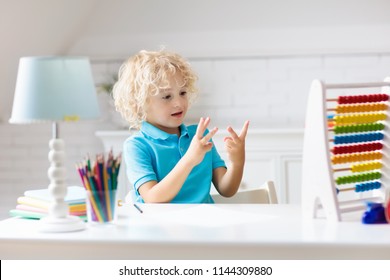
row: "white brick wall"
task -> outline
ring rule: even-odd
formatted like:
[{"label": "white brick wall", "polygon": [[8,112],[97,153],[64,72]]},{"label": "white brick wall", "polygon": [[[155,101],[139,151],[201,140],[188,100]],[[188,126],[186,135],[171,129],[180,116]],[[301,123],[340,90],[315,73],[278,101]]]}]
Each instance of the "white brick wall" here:
[{"label": "white brick wall", "polygon": [[[223,129],[229,124],[239,128],[247,118],[251,121],[251,126],[255,128],[303,128],[306,102],[311,81],[316,77],[329,82],[356,82],[379,81],[390,74],[390,53],[377,53],[379,54],[345,55],[323,55],[301,56],[229,58],[195,58],[189,59],[199,76],[199,86],[201,93],[197,102],[191,109],[188,115],[188,122],[194,122],[201,116],[211,116],[213,124]],[[4,123],[0,125],[0,219],[8,217],[8,211],[15,206],[16,200],[27,189],[47,186],[48,150],[48,142],[51,136],[51,124],[29,125],[12,125]],[[112,123],[114,112],[110,112],[111,108],[107,103],[107,97],[103,94],[98,94],[102,111],[102,119],[96,122],[65,124],[60,126],[61,137],[65,139],[66,145],[68,176],[68,184],[81,184],[73,165],[88,153],[93,155],[104,150],[102,144],[94,135],[95,130],[118,129],[117,125]],[[104,82],[117,72],[122,60],[93,60],[94,77],[97,84]]]},{"label": "white brick wall", "polygon": [[284,127],[290,127],[303,128],[306,100],[311,81],[316,78],[331,82],[376,81],[381,80],[390,74],[389,54],[365,54],[363,55],[343,55],[299,56],[222,59],[191,59],[192,65],[199,74],[201,94],[199,99],[189,114],[189,118],[194,120],[201,115],[210,115],[214,122],[222,126],[229,124],[240,126],[247,119],[251,120],[252,126],[261,128]]}]

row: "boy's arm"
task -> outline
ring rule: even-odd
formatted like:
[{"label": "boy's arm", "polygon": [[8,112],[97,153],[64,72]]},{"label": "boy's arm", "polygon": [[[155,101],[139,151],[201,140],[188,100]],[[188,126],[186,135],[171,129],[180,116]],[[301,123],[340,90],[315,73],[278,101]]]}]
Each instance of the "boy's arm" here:
[{"label": "boy's arm", "polygon": [[177,194],[180,190],[191,171],[194,166],[191,162],[187,160],[183,157],[176,165],[168,174],[164,179],[159,182],[153,181],[149,181],[144,184],[139,188],[139,192],[143,199],[147,203],[161,203],[170,202]]},{"label": "boy's arm", "polygon": [[197,128],[196,134],[192,140],[189,148],[185,154],[167,176],[159,182],[154,181],[150,181],[140,186],[138,190],[144,201],[152,203],[159,203],[170,202],[177,194],[180,190],[192,169],[202,161],[206,153],[212,149],[212,144],[210,140],[215,134],[217,132],[217,128],[212,129],[207,135],[203,136],[210,121],[209,117],[205,119],[201,118]]},{"label": "boy's arm", "polygon": [[222,196],[229,197],[233,196],[237,191],[242,180],[245,161],[245,140],[247,133],[249,125],[249,121],[246,121],[239,136],[231,127],[228,127],[228,131],[231,136],[224,139],[225,145],[228,155],[230,162],[230,164],[227,170],[224,168],[217,168],[213,170],[213,183],[217,190]]}]

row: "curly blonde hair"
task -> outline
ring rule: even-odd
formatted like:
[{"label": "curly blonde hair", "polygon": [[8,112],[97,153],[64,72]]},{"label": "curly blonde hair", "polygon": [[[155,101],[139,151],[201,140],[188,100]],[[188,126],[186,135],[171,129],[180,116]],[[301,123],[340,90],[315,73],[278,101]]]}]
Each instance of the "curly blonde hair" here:
[{"label": "curly blonde hair", "polygon": [[196,86],[197,76],[191,68],[189,63],[184,58],[177,54],[166,51],[148,51],[142,50],[123,63],[119,70],[118,79],[113,88],[113,95],[116,109],[126,121],[130,124],[130,128],[139,129],[142,121],[146,120],[146,107],[149,96],[158,94],[160,90],[169,87],[169,77],[177,73],[182,75],[184,83],[189,100],[189,104],[192,104],[198,93]]}]

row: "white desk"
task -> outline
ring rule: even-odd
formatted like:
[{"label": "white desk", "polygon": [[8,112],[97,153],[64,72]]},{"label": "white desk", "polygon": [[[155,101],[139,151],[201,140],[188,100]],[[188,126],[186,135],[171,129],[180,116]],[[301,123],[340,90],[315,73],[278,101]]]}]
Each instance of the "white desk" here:
[{"label": "white desk", "polygon": [[[86,231],[54,234],[37,232],[38,221],[11,218],[0,222],[0,259],[390,259],[390,225],[364,225],[358,220],[332,223],[322,219],[318,220],[302,221],[300,207],[291,205],[195,205],[147,204],[142,206],[144,213],[140,213],[131,205],[118,211],[119,217],[115,225],[96,227],[89,226]],[[127,217],[121,216],[124,211],[129,212]],[[230,221],[226,220],[227,216],[231,217]]]}]

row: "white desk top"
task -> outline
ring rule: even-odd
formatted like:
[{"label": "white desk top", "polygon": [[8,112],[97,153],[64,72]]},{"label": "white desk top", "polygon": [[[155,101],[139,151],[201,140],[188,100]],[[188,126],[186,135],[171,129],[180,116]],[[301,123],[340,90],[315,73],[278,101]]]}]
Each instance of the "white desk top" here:
[{"label": "white desk top", "polygon": [[358,218],[348,221],[333,223],[323,219],[311,220],[302,220],[299,206],[291,205],[260,205],[250,204],[242,205],[226,204],[204,205],[146,204],[141,206],[144,212],[140,213],[131,205],[120,207],[116,224],[104,226],[88,226],[87,230],[68,233],[38,233],[39,221],[11,218],[0,222],[0,259],[390,259],[390,225],[363,225]]}]

